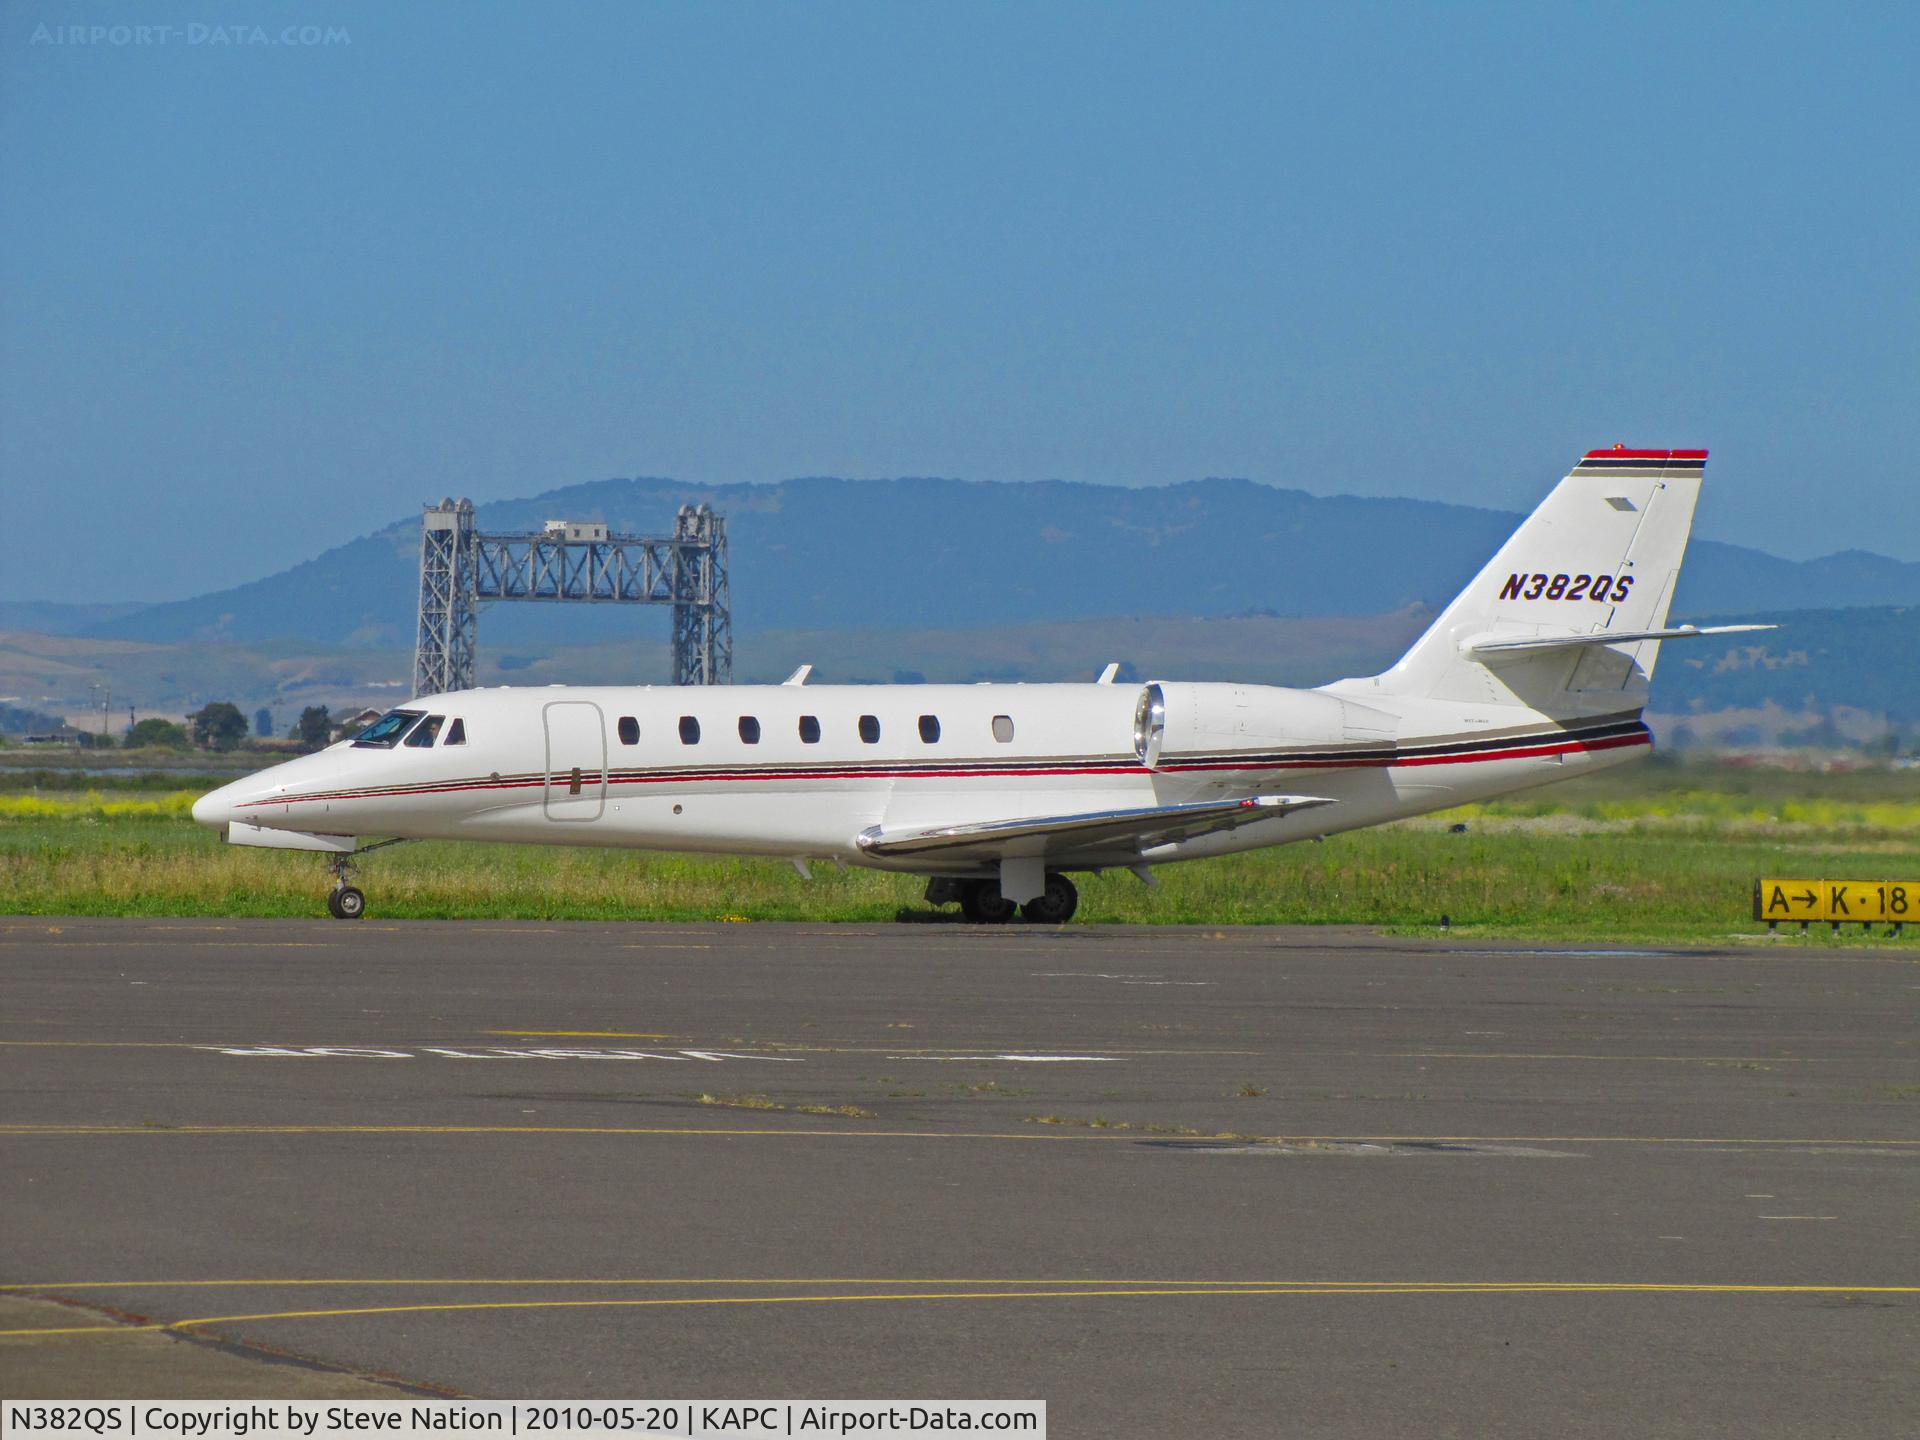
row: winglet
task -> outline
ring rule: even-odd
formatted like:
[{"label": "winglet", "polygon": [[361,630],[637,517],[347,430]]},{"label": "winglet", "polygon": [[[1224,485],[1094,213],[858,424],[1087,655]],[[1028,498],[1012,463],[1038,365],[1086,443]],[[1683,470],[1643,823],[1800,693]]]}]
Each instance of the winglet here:
[{"label": "winglet", "polygon": [[799,665],[785,681],[781,685],[798,687],[805,685],[812,671],[813,667],[810,663]]},{"label": "winglet", "polygon": [[1104,685],[1110,685],[1114,683],[1120,667],[1118,662],[1109,662],[1100,672],[1094,683]]}]

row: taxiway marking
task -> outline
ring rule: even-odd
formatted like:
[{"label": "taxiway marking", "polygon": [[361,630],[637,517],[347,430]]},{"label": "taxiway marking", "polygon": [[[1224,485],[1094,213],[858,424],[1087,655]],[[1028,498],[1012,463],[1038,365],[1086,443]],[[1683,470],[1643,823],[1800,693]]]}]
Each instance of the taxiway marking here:
[{"label": "taxiway marking", "polygon": [[0,1284],[0,1292],[20,1292],[129,1289],[459,1287],[564,1287],[891,1286],[1016,1286],[1074,1290],[1173,1287],[1211,1291],[1367,1290],[1469,1292],[1511,1290],[1530,1292],[1548,1288],[1567,1291],[1638,1292],[1764,1291],[1773,1294],[1793,1291],[1867,1293],[1878,1290],[1899,1293],[1920,1292],[1920,1286],[1867,1286],[1707,1284],[1682,1282],[1488,1281],[1333,1280],[1112,1278],[934,1277],[834,1277],[755,1277],[261,1278],[154,1281],[102,1281]]},{"label": "taxiway marking", "polygon": [[442,1125],[326,1125],[30,1126],[0,1124],[0,1136],[21,1138],[56,1137],[298,1135],[582,1135],[621,1136],[710,1136],[899,1139],[990,1139],[1028,1141],[1064,1141],[1094,1138],[1077,1134],[792,1129]]},{"label": "taxiway marking", "polygon": [[1662,1062],[1708,1064],[1778,1064],[1841,1063],[1826,1057],[1776,1056],[1692,1056],[1625,1054],[1612,1055],[1557,1053],[1418,1051],[1414,1052],[1377,1052],[1374,1058],[1409,1058],[1467,1060],[1496,1060],[1601,1061],[1631,1063]]},{"label": "taxiway marking", "polygon": [[875,1294],[714,1296],[630,1299],[454,1302],[257,1312],[142,1324],[0,1330],[0,1338],[94,1334],[130,1334],[282,1320],[350,1318],[387,1315],[585,1309],[622,1309],[702,1306],[799,1305],[1046,1299],[1397,1295],[1642,1294],[1798,1295],[1805,1294],[1920,1294],[1920,1286],[1768,1285],[1659,1285],[1594,1282],[1318,1282],[1223,1284],[1212,1282],[1174,1288],[1155,1283],[1093,1288],[1064,1281],[1061,1289],[922,1290]]},{"label": "taxiway marking", "polygon": [[387,1047],[377,1046],[241,1046],[195,1045],[193,1049],[237,1058],[348,1059],[400,1059],[429,1058],[463,1060],[581,1060],[668,1061],[693,1060],[720,1064],[727,1060],[754,1060],[772,1063],[805,1063],[803,1057],[779,1054],[683,1049],[670,1053],[604,1048],[521,1048],[491,1047],[471,1049],[448,1046]]},{"label": "taxiway marking", "polygon": [[492,1036],[523,1038],[623,1038],[668,1039],[683,1038],[674,1034],[654,1032],[629,1032],[566,1030],[487,1030],[480,1033]]},{"label": "taxiway marking", "polygon": [[993,1054],[958,1054],[901,1053],[885,1055],[888,1061],[984,1062],[997,1061],[1021,1063],[1119,1063],[1119,1057],[1096,1055],[1071,1055],[1007,1053]]},{"label": "taxiway marking", "polygon": [[[174,940],[135,940],[92,938],[76,936],[58,936],[58,948],[178,948],[181,942]],[[200,940],[192,942],[196,949],[224,948],[281,949],[344,948],[343,942],[259,941],[245,941]]]},{"label": "taxiway marking", "polygon": [[1168,1137],[1094,1130],[1061,1133],[929,1131],[567,1126],[280,1124],[82,1125],[0,1123],[0,1136],[28,1138],[139,1136],[317,1135],[430,1135],[729,1136],[856,1139],[990,1140],[1147,1144],[1163,1147],[1231,1138],[1246,1144],[1295,1144],[1308,1142],[1429,1143],[1542,1145],[1552,1144],[1665,1145],[1778,1148],[1817,1147],[1855,1147],[1920,1148],[1920,1139],[1592,1136],[1391,1135],[1358,1133]]}]

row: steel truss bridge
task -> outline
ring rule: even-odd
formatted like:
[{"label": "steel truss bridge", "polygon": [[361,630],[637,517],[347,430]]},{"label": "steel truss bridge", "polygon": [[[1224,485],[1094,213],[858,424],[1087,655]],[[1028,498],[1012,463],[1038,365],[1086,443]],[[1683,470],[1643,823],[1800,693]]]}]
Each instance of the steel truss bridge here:
[{"label": "steel truss bridge", "polygon": [[598,523],[551,521],[543,531],[531,533],[482,533],[475,528],[472,501],[448,498],[423,510],[414,691],[418,696],[474,688],[477,650],[477,615],[482,603],[497,601],[672,606],[673,680],[680,685],[725,684],[731,677],[731,632],[725,520],[706,505],[680,507],[670,536],[615,535]]}]

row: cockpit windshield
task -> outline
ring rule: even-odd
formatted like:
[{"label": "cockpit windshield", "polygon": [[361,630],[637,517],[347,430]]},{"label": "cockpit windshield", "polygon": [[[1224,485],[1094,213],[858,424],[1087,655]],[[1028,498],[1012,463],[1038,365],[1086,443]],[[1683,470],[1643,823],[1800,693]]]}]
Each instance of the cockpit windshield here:
[{"label": "cockpit windshield", "polygon": [[380,717],[353,739],[355,748],[393,748],[425,712],[397,708]]}]

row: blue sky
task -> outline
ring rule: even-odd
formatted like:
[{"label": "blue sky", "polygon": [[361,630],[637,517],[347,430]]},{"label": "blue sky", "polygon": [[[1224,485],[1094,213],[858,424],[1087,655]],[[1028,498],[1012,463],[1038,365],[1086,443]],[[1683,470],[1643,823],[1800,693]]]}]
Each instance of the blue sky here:
[{"label": "blue sky", "polygon": [[[1801,557],[1856,545],[1920,559],[1912,448],[1920,394],[1919,24],[1911,7],[1728,5],[815,5],[187,3],[0,3],[0,525],[11,540],[0,599],[167,599],[266,574],[452,491],[489,499],[630,473],[717,481],[908,474],[1149,484],[1228,474],[1325,493],[1406,494],[1523,510],[1589,445],[1712,446],[1701,532]],[[97,541],[28,543],[83,521]],[[78,43],[70,26],[149,26]]]}]

